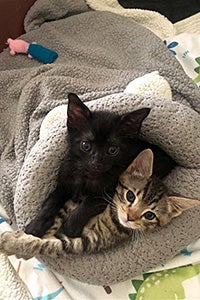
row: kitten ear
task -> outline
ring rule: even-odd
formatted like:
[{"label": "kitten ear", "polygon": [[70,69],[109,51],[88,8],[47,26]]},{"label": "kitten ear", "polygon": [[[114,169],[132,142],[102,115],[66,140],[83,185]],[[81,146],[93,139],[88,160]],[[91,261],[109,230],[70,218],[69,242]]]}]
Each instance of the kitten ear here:
[{"label": "kitten ear", "polygon": [[132,137],[136,135],[139,131],[143,121],[148,115],[149,114],[151,109],[149,108],[142,108],[122,115],[120,119],[120,130],[124,135]]},{"label": "kitten ear", "polygon": [[183,212],[187,210],[196,206],[200,205],[200,201],[199,200],[195,200],[187,198],[180,197],[174,196],[169,196],[168,199],[168,204],[170,205],[171,209],[172,218],[179,216]]},{"label": "kitten ear", "polygon": [[77,130],[81,128],[85,122],[87,122],[90,117],[91,113],[89,109],[79,98],[76,94],[72,93],[70,93],[69,95],[68,93],[68,98],[67,121],[67,126],[69,131],[74,129]]},{"label": "kitten ear", "polygon": [[146,149],[139,153],[139,154],[133,161],[129,167],[128,166],[127,172],[128,170],[131,174],[140,175],[143,177],[148,178],[152,176],[153,170],[153,161],[154,157],[153,153],[151,149]]}]

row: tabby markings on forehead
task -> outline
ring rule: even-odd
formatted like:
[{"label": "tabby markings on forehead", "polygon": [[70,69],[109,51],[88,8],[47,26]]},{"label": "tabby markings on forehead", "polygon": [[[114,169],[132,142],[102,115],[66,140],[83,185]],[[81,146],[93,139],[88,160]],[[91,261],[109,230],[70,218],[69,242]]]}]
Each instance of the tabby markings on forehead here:
[{"label": "tabby markings on forehead", "polygon": [[151,182],[152,181],[148,181],[145,186],[143,190],[143,198],[145,198],[148,192]]},{"label": "tabby markings on forehead", "polygon": [[142,192],[142,190],[138,190],[136,193],[137,198]]},{"label": "tabby markings on forehead", "polygon": [[124,184],[123,185],[119,179],[118,183],[121,187],[127,190],[129,190],[128,186],[127,188]]},{"label": "tabby markings on forehead", "polygon": [[152,201],[150,201],[149,205],[153,204],[154,203],[158,203],[163,197],[165,193],[163,192],[157,197],[152,199]]},{"label": "tabby markings on forehead", "polygon": [[[153,210],[157,209],[156,208],[156,206],[154,206],[150,209]],[[151,204],[150,203],[150,205],[151,205]]]}]

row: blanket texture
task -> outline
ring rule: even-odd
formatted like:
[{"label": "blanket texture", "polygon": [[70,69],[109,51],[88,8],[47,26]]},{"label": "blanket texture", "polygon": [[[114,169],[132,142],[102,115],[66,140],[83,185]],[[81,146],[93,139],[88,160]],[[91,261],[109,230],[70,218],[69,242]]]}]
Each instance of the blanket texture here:
[{"label": "blanket texture", "polygon": [[190,0],[190,2],[186,2],[185,0],[172,0],[174,1],[168,0],[169,1],[161,0],[133,0],[135,1],[129,0],[118,0],[119,4],[126,8],[136,8],[145,9],[149,10],[156,11],[165,16],[171,21],[174,23],[186,18],[199,12],[200,8],[200,1],[198,0]]},{"label": "blanket texture", "polygon": [[1,282],[0,287],[0,299],[3,300],[9,300],[13,299],[18,300],[29,300],[33,299],[28,291],[28,290],[24,283],[17,274],[5,253],[0,253],[0,260],[1,264],[0,273]]},{"label": "blanket texture", "polygon": [[[21,230],[37,213],[42,203],[55,186],[57,173],[67,148],[66,141],[66,123],[62,120],[54,126],[48,134],[39,138],[40,126],[47,113],[57,106],[67,103],[67,92],[77,92],[90,108],[114,110],[122,113],[143,107],[152,107],[151,113],[143,124],[141,134],[143,138],[161,147],[175,159],[178,165],[165,180],[172,191],[191,197],[200,198],[200,161],[199,157],[200,129],[199,115],[200,109],[200,91],[184,73],[183,69],[157,36],[131,19],[114,13],[88,10],[85,1],[61,0],[56,1],[38,0],[29,11],[26,22],[31,30],[21,38],[29,41],[33,41],[55,50],[60,55],[54,64],[45,66],[22,55],[10,58],[8,50],[1,54],[0,63],[0,149],[1,156],[0,169],[0,200],[12,220],[16,222]],[[166,261],[199,236],[200,222],[200,208],[195,208],[185,213],[159,232],[152,233],[136,242],[130,241],[111,250],[96,254],[79,256],[71,255],[56,260],[45,257],[40,257],[49,267],[61,273],[88,283],[100,285],[112,284],[142,273]],[[155,70],[168,81],[172,91],[172,100],[157,98],[146,95],[134,95],[122,93],[130,81]]]},{"label": "blanket texture", "polygon": [[[141,9],[134,9],[126,8],[126,9],[121,6],[117,0],[103,0],[99,1],[93,0],[86,0],[88,6],[95,10],[105,11],[109,11],[115,13],[132,18],[132,19],[146,27],[153,32],[162,39],[173,36],[179,34],[183,32],[196,33],[200,34],[200,13],[187,18],[174,24],[167,19],[167,18],[156,11],[152,11]],[[149,4],[152,5],[152,3]]]}]

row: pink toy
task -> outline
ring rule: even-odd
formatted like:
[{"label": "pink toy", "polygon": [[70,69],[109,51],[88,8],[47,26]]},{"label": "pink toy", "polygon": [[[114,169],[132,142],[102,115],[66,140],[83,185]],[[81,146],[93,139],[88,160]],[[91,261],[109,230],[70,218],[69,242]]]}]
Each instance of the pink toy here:
[{"label": "pink toy", "polygon": [[14,55],[18,53],[26,53],[28,52],[29,44],[28,42],[21,40],[18,39],[14,40],[10,38],[8,38],[7,42],[9,46],[10,50],[10,54],[13,55]]},{"label": "pink toy", "polygon": [[54,51],[50,49],[44,47],[35,43],[29,43],[23,40],[18,39],[14,40],[10,38],[8,38],[7,41],[8,44],[10,49],[10,54],[13,55],[18,54],[16,53],[27,54],[29,58],[34,58],[41,62],[45,63],[45,64],[54,62],[54,61],[58,56],[58,54]]}]

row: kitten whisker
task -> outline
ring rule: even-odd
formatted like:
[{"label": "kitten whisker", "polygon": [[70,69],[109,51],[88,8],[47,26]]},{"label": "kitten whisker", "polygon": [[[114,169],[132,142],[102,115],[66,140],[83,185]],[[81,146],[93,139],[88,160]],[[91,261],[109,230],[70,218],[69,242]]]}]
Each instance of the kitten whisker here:
[{"label": "kitten whisker", "polygon": [[113,202],[113,198],[106,192],[104,190],[104,193],[106,197],[104,199],[112,208],[113,209],[116,211],[117,211],[117,206],[115,202]]},{"label": "kitten whisker", "polygon": [[152,243],[150,239],[149,238],[148,234],[148,230],[146,231],[142,231],[141,233],[143,234],[141,235],[143,240],[144,240],[145,244],[146,245],[150,247],[151,249],[152,247]]},{"label": "kitten whisker", "polygon": [[116,189],[116,195],[119,201],[119,202],[123,202],[123,196],[120,194],[119,193]]},{"label": "kitten whisker", "polygon": [[113,205],[114,205],[114,202],[113,202],[107,198],[105,198],[107,197],[103,198],[108,204]]},{"label": "kitten whisker", "polygon": [[104,187],[103,193],[106,195],[107,198],[108,196],[108,200],[109,198],[112,202],[113,201],[113,197],[111,197],[106,191]]},{"label": "kitten whisker", "polygon": [[133,245],[132,252],[134,255],[135,256],[139,258],[140,257],[138,251],[137,253],[138,245],[141,235],[140,237],[140,231],[138,230],[133,230],[131,237],[131,242]]},{"label": "kitten whisker", "polygon": [[141,237],[141,232],[138,230],[133,230],[132,238],[132,242],[135,243],[137,243]]}]

